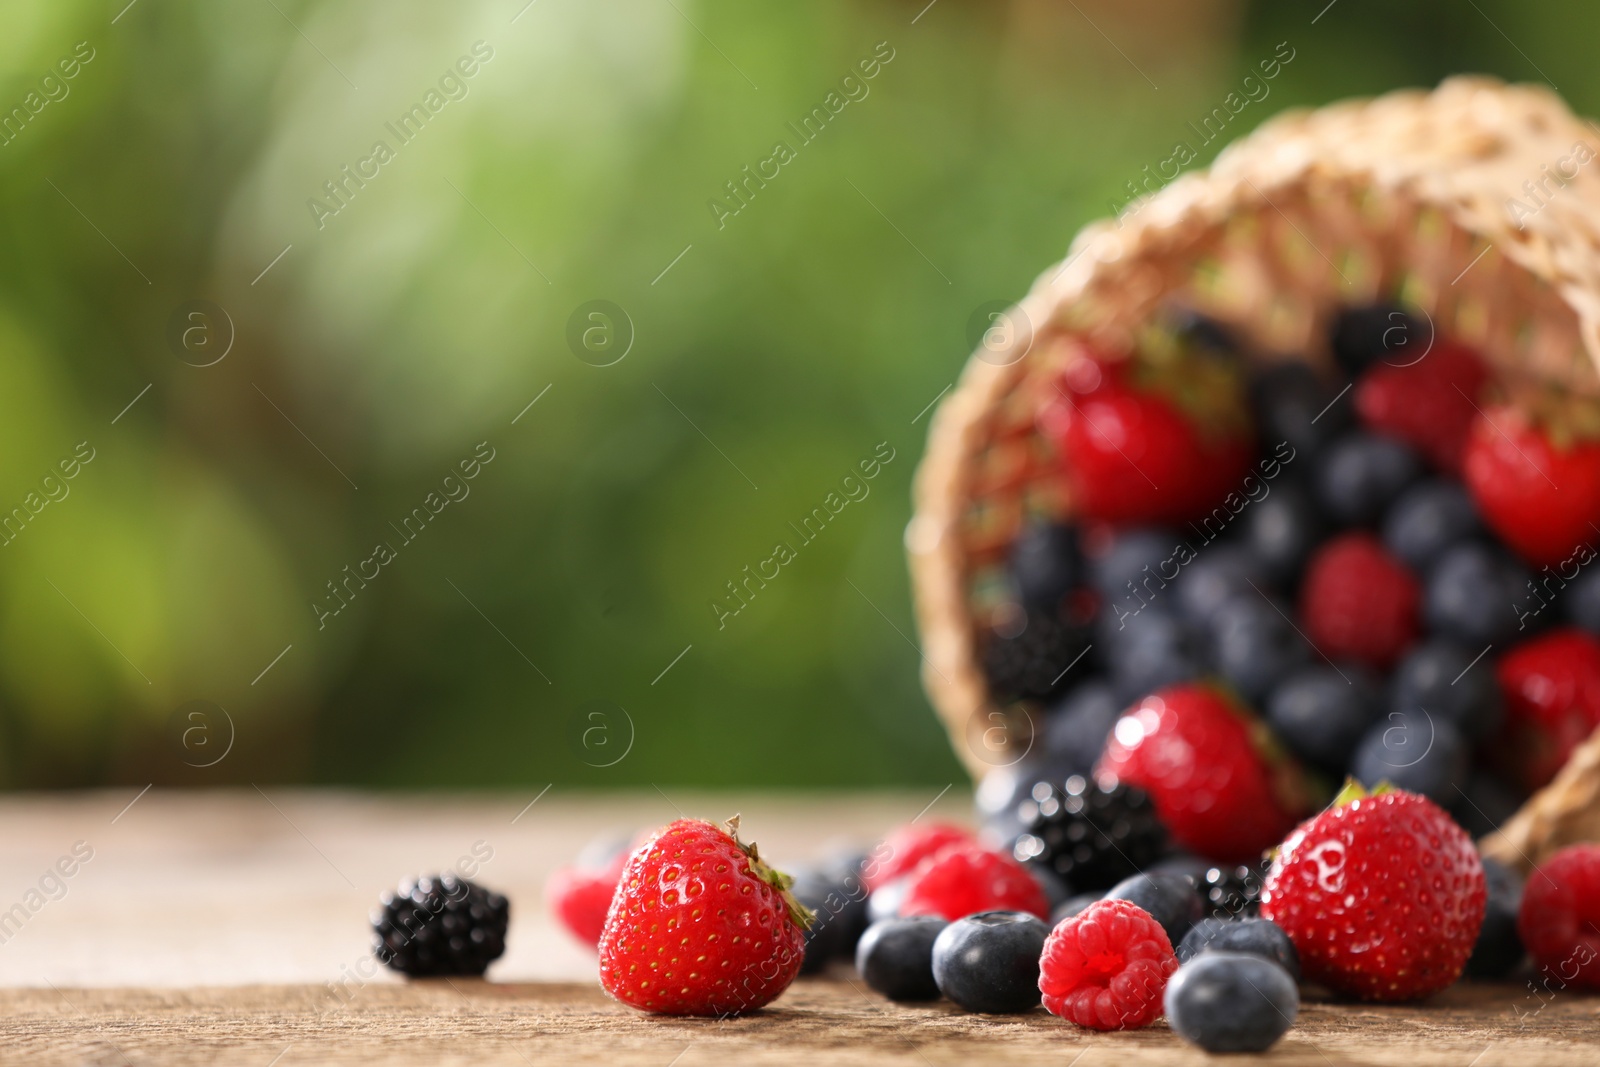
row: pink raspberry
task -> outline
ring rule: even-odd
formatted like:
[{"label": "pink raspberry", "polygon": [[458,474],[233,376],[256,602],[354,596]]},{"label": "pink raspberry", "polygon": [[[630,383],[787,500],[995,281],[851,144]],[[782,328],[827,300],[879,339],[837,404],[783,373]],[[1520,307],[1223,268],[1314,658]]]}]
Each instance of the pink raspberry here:
[{"label": "pink raspberry", "polygon": [[874,851],[871,858],[863,870],[863,880],[870,891],[913,872],[925,859],[951,845],[971,842],[976,839],[969,830],[952,824],[936,823],[907,824],[892,831]]},{"label": "pink raspberry", "polygon": [[1523,942],[1547,978],[1556,977],[1560,982],[1588,988],[1600,988],[1600,845],[1584,844],[1562,848],[1528,877],[1517,922]]},{"label": "pink raspberry", "polygon": [[1022,865],[1009,857],[988,851],[976,843],[968,842],[949,846],[924,860],[910,877],[907,894],[900,910],[901,915],[939,915],[950,921],[984,911],[1023,911],[1045,920],[1049,913],[1048,901],[1040,885]]},{"label": "pink raspberry", "polygon": [[1102,900],[1057,925],[1047,938],[1043,950],[1039,983],[1044,1005],[1051,1013],[1086,1028],[1104,1031],[1143,1028],[1162,1014],[1166,983],[1179,964],[1164,928],[1147,912],[1125,900]]}]

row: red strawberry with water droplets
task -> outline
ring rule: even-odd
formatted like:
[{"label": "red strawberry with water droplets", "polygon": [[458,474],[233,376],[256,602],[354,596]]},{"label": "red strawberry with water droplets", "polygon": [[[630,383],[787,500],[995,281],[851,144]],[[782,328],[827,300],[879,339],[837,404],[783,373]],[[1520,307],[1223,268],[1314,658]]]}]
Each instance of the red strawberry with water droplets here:
[{"label": "red strawberry with water droplets", "polygon": [[737,815],[724,830],[704,821],[684,819],[673,822],[651,837],[627,859],[599,944],[601,985],[612,997],[634,1008],[663,1014],[725,1016],[759,1009],[781,994],[798,974],[804,954],[804,934],[814,917],[788,891],[793,880],[763,863],[755,846],[739,841]]},{"label": "red strawberry with water droplets", "polygon": [[1437,340],[1420,359],[1405,348],[1390,354],[1389,360],[1416,360],[1400,366],[1386,361],[1375,364],[1361,376],[1355,390],[1355,407],[1362,421],[1372,428],[1411,444],[1443,472],[1459,475],[1463,453],[1478,411],[1477,404],[1490,375],[1487,367],[1473,350],[1456,342]]},{"label": "red strawberry with water droplets", "polygon": [[1056,445],[1076,510],[1085,518],[1114,522],[1187,522],[1205,515],[1240,485],[1253,460],[1253,437],[1243,389],[1236,366],[1211,357],[1183,354],[1157,361],[1135,356],[1116,362],[1087,351],[1076,358],[1051,388],[1038,417],[1041,430]]},{"label": "red strawberry with water droplets", "polygon": [[1263,851],[1278,843],[1311,806],[1302,771],[1277,746],[1266,726],[1235,700],[1208,684],[1186,683],[1159,690],[1123,715],[1114,727],[1095,773],[1103,784],[1121,781],[1143,788],[1174,840],[1208,859],[1240,863],[1258,860]]},{"label": "red strawberry with water droplets", "polygon": [[1308,564],[1301,592],[1300,615],[1309,642],[1322,654],[1335,659],[1353,659],[1383,671],[1391,667],[1416,640],[1422,589],[1413,574],[1372,535],[1359,532],[1335,537],[1316,550]]},{"label": "red strawberry with water droplets", "polygon": [[1449,986],[1460,976],[1477,938],[1486,908],[1486,885],[1482,865],[1472,840],[1443,809],[1421,795],[1383,788],[1371,795],[1352,780],[1329,808],[1301,825],[1282,845],[1262,890],[1261,915],[1279,924],[1297,949],[1305,979],[1366,1000],[1403,1001],[1428,995]]},{"label": "red strawberry with water droplets", "polygon": [[1464,457],[1464,480],[1487,525],[1506,543],[1535,566],[1553,566],[1569,559],[1579,547],[1600,538],[1600,443],[1590,425],[1598,413],[1570,400],[1560,413],[1539,416],[1511,406],[1489,409],[1475,420]]},{"label": "red strawberry with water droplets", "polygon": [[1600,726],[1600,641],[1579,628],[1559,628],[1524,642],[1506,653],[1495,668],[1506,710],[1504,734],[1493,751],[1512,776],[1530,791],[1550,782],[1576,748]]}]

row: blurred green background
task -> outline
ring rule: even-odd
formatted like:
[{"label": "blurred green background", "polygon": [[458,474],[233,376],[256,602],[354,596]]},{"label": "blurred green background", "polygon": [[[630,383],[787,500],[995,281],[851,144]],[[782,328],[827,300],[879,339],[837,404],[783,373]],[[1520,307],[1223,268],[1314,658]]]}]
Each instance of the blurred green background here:
[{"label": "blurred green background", "polygon": [[[0,453],[0,712],[0,775],[7,786],[288,781],[386,786],[949,783],[961,774],[921,693],[901,537],[932,400],[955,379],[983,304],[1017,297],[1085,222],[1107,213],[1230,92],[1254,96],[1227,128],[1235,137],[1282,108],[1433,82],[1457,70],[1554,83],[1581,112],[1600,113],[1595,5],[1477,0],[1235,3],[1231,0],[860,0],[761,5],[725,0],[9,0],[0,10]],[[741,609],[729,590],[782,542],[796,553]],[[845,503],[809,544],[792,528],[831,494]],[[1285,49],[1293,56],[1266,85],[1242,80]],[[420,103],[427,122],[406,141],[389,128]],[[808,143],[793,130],[817,107],[828,120]],[[866,482],[858,463],[893,456]],[[461,481],[460,462],[494,457]]]}]

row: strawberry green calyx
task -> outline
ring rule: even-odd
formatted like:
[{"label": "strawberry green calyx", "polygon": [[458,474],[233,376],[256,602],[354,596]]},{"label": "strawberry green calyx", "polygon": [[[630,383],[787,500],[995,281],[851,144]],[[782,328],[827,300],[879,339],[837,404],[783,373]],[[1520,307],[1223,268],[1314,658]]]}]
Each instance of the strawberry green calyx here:
[{"label": "strawberry green calyx", "polygon": [[1370,792],[1355,777],[1348,777],[1343,786],[1330,805],[1330,809],[1343,807],[1357,800],[1373,797],[1395,792],[1395,788],[1387,781],[1380,781]]},{"label": "strawberry green calyx", "polygon": [[754,842],[747,844],[741,841],[738,834],[740,818],[737,813],[725,822],[726,831],[748,858],[751,873],[778,891],[783,899],[789,919],[803,931],[809,931],[816,918],[815,913],[800,902],[790,890],[794,880],[791,876],[768,865],[760,858],[758,847]]}]

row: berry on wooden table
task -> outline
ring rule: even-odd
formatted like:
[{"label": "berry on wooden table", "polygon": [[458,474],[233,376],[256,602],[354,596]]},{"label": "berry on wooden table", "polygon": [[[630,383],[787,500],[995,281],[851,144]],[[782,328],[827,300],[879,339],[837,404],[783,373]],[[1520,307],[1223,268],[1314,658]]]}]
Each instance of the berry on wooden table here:
[{"label": "berry on wooden table", "polygon": [[942,917],[923,915],[882,920],[868,927],[856,947],[855,958],[857,969],[867,986],[894,1001],[920,1001],[937,999],[941,995],[932,970],[932,954],[935,941],[948,924]]},{"label": "berry on wooden table", "polygon": [[608,994],[631,1007],[660,1014],[722,1016],[760,1009],[784,991],[798,974],[804,955],[804,934],[813,917],[789,892],[790,877],[764,864],[755,845],[739,841],[737,816],[723,829],[701,820],[679,819],[651,835],[627,860],[600,943],[600,983]]},{"label": "berry on wooden table", "polygon": [[1050,906],[1044,890],[1024,866],[1010,857],[994,853],[975,843],[952,845],[924,860],[910,876],[906,896],[900,907],[900,915],[933,914],[952,921],[977,912],[990,911],[1020,911],[1042,918],[1049,916]]},{"label": "berry on wooden table", "polygon": [[1185,963],[1204,952],[1214,951],[1250,953],[1268,959],[1282,967],[1297,981],[1301,972],[1298,956],[1286,933],[1272,921],[1259,918],[1206,918],[1195,924],[1179,944],[1176,951],[1180,963]]},{"label": "berry on wooden table", "polygon": [[872,852],[862,871],[863,881],[871,891],[910,874],[928,857],[951,845],[975,842],[974,834],[967,828],[950,823],[930,821],[905,824],[890,832]]},{"label": "berry on wooden table", "polygon": [[579,941],[593,948],[598,944],[615,890],[628,854],[624,849],[607,861],[603,867],[596,869],[576,864],[559,868],[550,875],[545,886],[545,897],[560,924]]},{"label": "berry on wooden table", "polygon": [[1525,884],[1517,923],[1522,940],[1547,980],[1593,989],[1600,988],[1600,845],[1580,844],[1561,849],[1536,868]]},{"label": "berry on wooden table", "polygon": [[1125,900],[1136,905],[1160,923],[1171,944],[1177,945],[1204,913],[1204,904],[1197,892],[1195,883],[1186,875],[1168,871],[1151,871],[1133,875],[1114,886],[1105,895],[1105,900]]},{"label": "berry on wooden table", "polygon": [[1256,954],[1229,952],[1206,952],[1181,966],[1168,983],[1163,1001],[1170,1026],[1179,1036],[1211,1053],[1262,1052],[1269,1048],[1291,1028],[1299,1010],[1299,994],[1294,979],[1279,965]]},{"label": "berry on wooden table", "polygon": [[387,894],[371,919],[376,936],[375,954],[385,965],[412,977],[479,976],[504,952],[509,919],[509,904],[504,896],[448,873],[404,883],[397,894]]},{"label": "berry on wooden table", "polygon": [[1077,891],[1104,890],[1161,858],[1168,837],[1148,796],[1138,787],[1122,784],[1100,785],[1075,774],[1058,787],[1049,781],[1036,784],[1030,798],[1019,807],[1025,833],[1015,842],[1014,853],[1017,859],[1047,867]]},{"label": "berry on wooden table", "polygon": [[989,1014],[1025,1013],[1040,1002],[1040,955],[1050,928],[1034,915],[1011,911],[987,911],[965,916],[949,924],[936,936],[932,951],[932,969],[939,992],[967,1011]]},{"label": "berry on wooden table", "polygon": [[1485,910],[1485,878],[1474,843],[1440,807],[1424,797],[1401,791],[1371,793],[1349,782],[1331,807],[1299,826],[1282,845],[1263,891],[1261,915],[1280,925],[1296,947],[1306,979],[1366,1000],[1401,1001],[1426,996],[1450,985],[1459,977],[1476,940]]},{"label": "berry on wooden table", "polygon": [[1136,905],[1126,900],[1103,900],[1060,922],[1048,935],[1039,964],[1038,987],[1047,1011],[1082,1027],[1103,1031],[1135,1029],[1147,1026],[1161,1014],[1163,992],[1178,963],[1171,944],[1160,923]]}]

